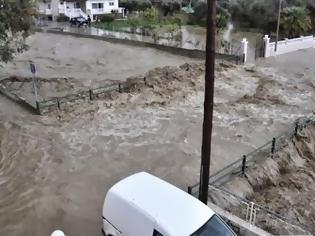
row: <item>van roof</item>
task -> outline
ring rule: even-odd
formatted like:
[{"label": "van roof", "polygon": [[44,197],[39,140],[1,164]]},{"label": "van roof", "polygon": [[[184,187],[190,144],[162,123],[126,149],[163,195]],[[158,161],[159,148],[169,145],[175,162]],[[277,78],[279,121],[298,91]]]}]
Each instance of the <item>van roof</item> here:
[{"label": "van roof", "polygon": [[176,187],[154,176],[144,172],[141,172],[128,177],[120,181],[111,188],[108,193],[115,195],[124,201],[130,202],[134,206],[144,213],[146,215],[153,218],[158,226],[157,230],[162,230],[171,235],[176,235],[187,236],[192,234],[209,220],[214,214],[214,213],[209,207],[190,195]]}]

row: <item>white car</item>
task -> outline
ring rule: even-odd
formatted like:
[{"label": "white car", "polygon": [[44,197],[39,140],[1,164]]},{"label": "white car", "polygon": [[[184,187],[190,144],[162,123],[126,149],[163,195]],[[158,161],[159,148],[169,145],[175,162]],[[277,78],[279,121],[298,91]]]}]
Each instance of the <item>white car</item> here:
[{"label": "white car", "polygon": [[128,177],[122,180],[110,188],[106,196],[103,207],[103,233],[107,236],[213,236],[234,236],[236,235],[214,211],[194,197],[172,185],[156,177],[144,172],[141,172]]}]

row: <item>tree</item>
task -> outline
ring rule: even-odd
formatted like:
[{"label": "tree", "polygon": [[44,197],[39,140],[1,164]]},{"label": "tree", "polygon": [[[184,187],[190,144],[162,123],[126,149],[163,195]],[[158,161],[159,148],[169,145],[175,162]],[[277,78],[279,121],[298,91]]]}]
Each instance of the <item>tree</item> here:
[{"label": "tree", "polygon": [[157,12],[156,8],[152,7],[150,8],[149,8],[145,10],[143,15],[145,20],[146,20],[150,23],[153,23],[157,21],[158,15],[158,10]]},{"label": "tree", "polygon": [[27,45],[25,43],[25,38],[29,35],[30,23],[30,15],[34,14],[34,11],[32,9],[34,2],[30,0],[0,0],[0,61],[7,62],[13,59],[14,53],[21,52],[26,49],[27,49]]},{"label": "tree", "polygon": [[287,37],[295,37],[303,35],[312,31],[312,22],[311,18],[308,14],[308,13],[304,8],[300,7],[288,7],[283,10],[281,22],[281,27],[283,34]]},{"label": "tree", "polygon": [[229,21],[229,17],[227,15],[221,14],[220,13],[216,15],[216,25],[218,33],[220,31],[221,31],[225,30],[227,27],[227,25]]},{"label": "tree", "polygon": [[181,2],[177,0],[164,0],[161,5],[161,9],[163,13],[163,16],[167,16],[168,15],[173,16],[175,12],[180,10],[181,6]]},{"label": "tree", "polygon": [[[205,2],[199,2],[197,3],[196,3],[193,9],[194,9],[194,13],[189,15],[190,17],[189,22],[192,24],[197,24],[202,26],[206,26],[207,12],[207,3]],[[217,5],[217,11],[216,20],[217,30],[220,31],[226,29],[227,25],[230,20],[230,15],[228,11],[222,8],[219,8]]]},{"label": "tree", "polygon": [[133,11],[143,11],[147,9],[152,7],[152,4],[150,0],[121,0],[119,4],[120,6],[125,8],[132,12]]}]

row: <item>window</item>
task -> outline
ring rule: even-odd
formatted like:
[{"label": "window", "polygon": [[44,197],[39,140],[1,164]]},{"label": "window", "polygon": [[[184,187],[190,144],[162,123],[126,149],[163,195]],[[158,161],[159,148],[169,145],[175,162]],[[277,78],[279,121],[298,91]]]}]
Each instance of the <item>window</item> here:
[{"label": "window", "polygon": [[235,235],[231,230],[218,216],[214,215],[215,216],[211,217],[209,221],[194,233],[190,236],[235,236]]},{"label": "window", "polygon": [[109,6],[114,6],[114,2],[109,2]]},{"label": "window", "polygon": [[92,9],[103,9],[104,7],[104,3],[92,3]]},{"label": "window", "polygon": [[156,230],[154,230],[153,235],[154,236],[163,236],[163,234],[162,234]]}]

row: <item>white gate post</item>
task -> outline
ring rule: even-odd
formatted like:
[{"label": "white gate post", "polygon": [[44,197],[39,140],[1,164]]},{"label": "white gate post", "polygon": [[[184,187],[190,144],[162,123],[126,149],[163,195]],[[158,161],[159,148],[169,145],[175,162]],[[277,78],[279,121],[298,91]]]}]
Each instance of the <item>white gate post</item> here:
[{"label": "white gate post", "polygon": [[247,61],[248,46],[248,42],[246,38],[243,38],[242,42],[241,40],[242,46],[242,52],[244,57],[244,61],[242,62],[246,63]]},{"label": "white gate post", "polygon": [[265,35],[264,38],[265,45],[265,49],[264,56],[265,58],[270,57],[270,52],[269,47],[270,39],[268,35]]}]

